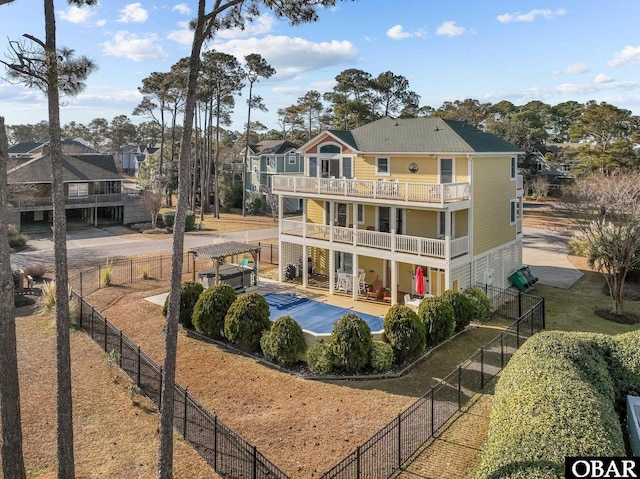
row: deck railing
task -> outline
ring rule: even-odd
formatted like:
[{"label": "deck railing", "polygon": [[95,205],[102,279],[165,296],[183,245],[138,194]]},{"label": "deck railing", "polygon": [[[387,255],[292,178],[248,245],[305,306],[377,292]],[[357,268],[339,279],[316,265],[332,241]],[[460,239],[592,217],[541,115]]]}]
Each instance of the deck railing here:
[{"label": "deck railing", "polygon": [[357,198],[381,199],[444,205],[445,203],[469,200],[469,182],[447,184],[412,182],[402,182],[395,180],[364,180],[340,178],[322,178],[286,175],[273,177],[273,190],[275,194],[294,193],[302,195],[307,194],[313,194]]},{"label": "deck railing", "polygon": [[[393,245],[396,252],[441,258],[446,258],[446,240],[388,233],[363,229],[358,229],[312,223],[307,223],[297,220],[281,220],[281,234],[301,237],[305,236],[312,239],[391,251]],[[450,254],[452,258],[469,253],[469,236],[450,240]]]},{"label": "deck railing", "polygon": [[[104,204],[121,203],[129,201],[136,201],[139,197],[139,192],[133,191],[129,192],[91,195],[74,197],[65,197],[65,206],[73,206],[77,205],[84,206],[88,206]],[[27,196],[26,195],[8,199],[9,204],[17,208],[38,207],[47,207],[52,206],[52,196],[39,197]]]}]

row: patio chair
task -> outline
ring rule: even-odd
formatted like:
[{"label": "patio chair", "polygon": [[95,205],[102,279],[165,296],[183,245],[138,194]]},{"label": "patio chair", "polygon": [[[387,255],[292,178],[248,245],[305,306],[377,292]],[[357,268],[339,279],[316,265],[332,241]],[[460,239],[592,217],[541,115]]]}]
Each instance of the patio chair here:
[{"label": "patio chair", "polygon": [[249,258],[247,257],[245,257],[242,261],[241,265],[244,267],[247,267],[249,262]]},{"label": "patio chair", "polygon": [[408,293],[404,295],[404,303],[405,305],[411,301],[411,295]]},{"label": "patio chair", "polygon": [[378,279],[376,279],[371,287],[367,291],[367,299],[379,300],[383,300],[385,290],[384,289],[382,281]]},{"label": "patio chair", "polygon": [[351,278],[351,276],[346,273],[338,273],[338,277],[336,285],[336,288],[338,291],[347,292],[351,289],[349,286],[349,282]]}]

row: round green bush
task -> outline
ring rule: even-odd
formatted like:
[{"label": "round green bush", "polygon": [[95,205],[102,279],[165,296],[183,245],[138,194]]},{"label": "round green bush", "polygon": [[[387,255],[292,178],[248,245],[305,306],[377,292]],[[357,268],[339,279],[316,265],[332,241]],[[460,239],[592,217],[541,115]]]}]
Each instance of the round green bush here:
[{"label": "round green bush", "polygon": [[175,218],[175,212],[171,211],[172,212],[167,212],[162,215],[164,225],[168,228],[172,228],[174,224]]},{"label": "round green bush", "polygon": [[285,365],[294,363],[299,360],[306,348],[303,332],[301,327],[292,317],[284,315],[280,317],[272,324],[271,329],[262,336],[260,343],[263,353],[266,358],[279,364]]},{"label": "round green bush", "polygon": [[472,320],[479,321],[485,321],[490,319],[492,307],[492,301],[482,289],[478,287],[471,287],[464,291],[464,293],[471,301],[473,305],[473,313]]},{"label": "round green bush", "polygon": [[394,360],[394,353],[391,345],[377,340],[373,340],[370,355],[370,359],[369,363],[374,372],[381,373],[386,372],[390,370]]},{"label": "round green bush", "polygon": [[264,297],[257,293],[248,293],[239,297],[231,306],[228,311],[224,321],[224,330],[226,338],[243,349],[251,351],[256,350],[259,346],[261,337],[265,331],[269,330],[271,326],[269,306]]},{"label": "round green bush", "polygon": [[370,327],[367,323],[354,313],[347,313],[336,322],[333,329],[331,342],[331,346],[338,365],[342,367],[348,372],[355,372],[366,366],[369,361],[372,340]]},{"label": "round green bush", "polygon": [[220,283],[209,288],[202,293],[194,306],[192,319],[193,325],[197,331],[201,332],[218,339],[223,337],[225,318],[229,309],[238,296],[230,285],[224,283]]},{"label": "round green bush", "polygon": [[426,332],[426,341],[427,345],[436,345],[447,339],[453,335],[455,328],[455,314],[453,308],[446,299],[440,296],[436,297],[425,298],[420,304],[418,310],[418,315],[424,323]]},{"label": "round green bush", "polygon": [[185,223],[185,230],[188,231],[193,230],[196,220],[196,213],[193,211],[189,210],[186,212]]},{"label": "round green bush", "polygon": [[396,304],[391,307],[385,316],[384,323],[384,332],[386,337],[394,352],[395,360],[399,363],[413,359],[419,356],[424,350],[426,343],[426,332],[424,324],[413,310],[408,307]]},{"label": "round green bush", "polygon": [[332,372],[334,363],[334,358],[331,346],[330,344],[323,342],[319,342],[310,347],[307,351],[307,363],[310,371],[319,375],[327,375]]},{"label": "round green bush", "polygon": [[454,310],[455,320],[455,332],[459,332],[465,329],[469,325],[473,318],[474,312],[474,306],[470,298],[466,295],[464,293],[451,290],[447,290],[442,295],[443,298],[450,303]]},{"label": "round green bush", "polygon": [[[189,328],[193,327],[192,320],[194,307],[204,289],[202,285],[197,282],[188,281],[181,284],[180,295],[180,303],[179,322],[186,327]],[[169,296],[167,296],[163,308],[163,315],[166,317],[168,313],[169,300]]]}]

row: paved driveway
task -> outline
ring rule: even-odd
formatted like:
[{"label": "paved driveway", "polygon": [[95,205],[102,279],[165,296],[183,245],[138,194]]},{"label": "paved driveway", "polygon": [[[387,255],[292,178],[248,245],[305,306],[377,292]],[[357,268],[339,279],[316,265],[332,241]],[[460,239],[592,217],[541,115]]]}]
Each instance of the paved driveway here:
[{"label": "paved driveway", "polygon": [[566,245],[569,238],[553,231],[524,227],[523,231],[524,235],[523,246],[523,263],[529,266],[534,276],[538,278],[541,284],[567,289],[573,285],[583,274],[568,260]]}]

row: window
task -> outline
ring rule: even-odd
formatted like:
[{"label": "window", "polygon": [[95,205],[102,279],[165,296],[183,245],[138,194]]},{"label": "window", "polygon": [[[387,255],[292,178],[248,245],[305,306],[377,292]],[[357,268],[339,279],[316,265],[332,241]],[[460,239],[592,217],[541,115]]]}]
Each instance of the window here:
[{"label": "window", "polygon": [[88,183],[69,183],[68,197],[83,197],[88,196]]},{"label": "window", "polygon": [[353,177],[352,168],[352,159],[349,157],[343,157],[342,162],[342,176],[346,178],[351,178]]},{"label": "window", "polygon": [[389,160],[389,158],[376,158],[376,173],[377,175],[388,176],[390,175]]},{"label": "window", "polygon": [[317,157],[310,157],[309,160],[309,177],[317,177],[318,175],[318,161]]},{"label": "window", "polygon": [[516,220],[517,209],[516,204],[516,200],[510,200],[510,223],[511,225],[515,224]]},{"label": "window", "polygon": [[511,157],[510,162],[510,177],[511,181],[516,179],[517,171],[517,158],[515,157]]},{"label": "window", "polygon": [[442,158],[444,159],[440,159],[440,184],[447,184],[453,182],[453,159],[446,159]]},{"label": "window", "polygon": [[358,204],[357,207],[357,221],[359,224],[363,224],[364,222],[364,207],[362,204]]},{"label": "window", "polygon": [[297,161],[296,155],[288,155],[288,164],[291,165],[295,165]]},{"label": "window", "polygon": [[439,212],[438,221],[438,236],[442,238],[446,237],[445,236],[446,228],[446,212],[442,211]]}]

